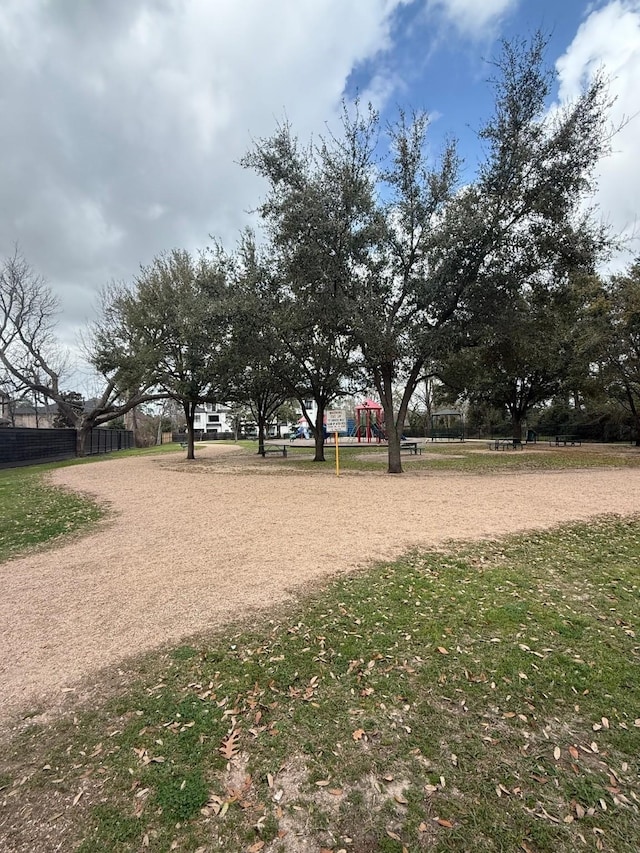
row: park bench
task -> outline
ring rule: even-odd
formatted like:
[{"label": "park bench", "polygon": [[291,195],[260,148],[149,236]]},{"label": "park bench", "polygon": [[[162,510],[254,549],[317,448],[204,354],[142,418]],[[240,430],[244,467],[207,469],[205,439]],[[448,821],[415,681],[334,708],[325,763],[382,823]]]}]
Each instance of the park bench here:
[{"label": "park bench", "polygon": [[414,455],[422,454],[422,448],[418,446],[418,441],[401,441],[400,446],[401,450],[407,450]]},{"label": "park bench", "polygon": [[186,441],[180,441],[179,443],[181,448],[185,450],[188,446],[188,442]]},{"label": "park bench", "polygon": [[286,444],[279,444],[277,445],[271,444],[267,445],[264,445],[263,449],[258,451],[263,458],[266,458],[266,454],[275,453],[281,454],[283,457],[287,457],[288,448]]},{"label": "park bench", "polygon": [[561,445],[566,446],[581,446],[581,440],[578,436],[562,435],[558,435],[548,441],[550,445],[561,446]]}]

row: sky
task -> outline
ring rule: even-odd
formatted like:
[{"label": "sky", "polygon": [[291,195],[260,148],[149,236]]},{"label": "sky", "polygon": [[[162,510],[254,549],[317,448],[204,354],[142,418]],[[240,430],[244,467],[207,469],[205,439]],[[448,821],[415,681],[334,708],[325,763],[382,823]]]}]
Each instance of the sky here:
[{"label": "sky", "polygon": [[554,100],[571,100],[600,68],[610,77],[612,127],[624,125],[612,139],[612,152],[599,168],[598,213],[615,234],[626,239],[626,249],[612,261],[620,269],[640,253],[640,84],[640,0],[227,0],[1,0],[0,19],[0,258],[11,254],[16,243],[33,268],[46,279],[60,301],[59,337],[63,345],[75,348],[79,332],[95,316],[100,288],[112,281],[129,281],[159,253],[174,248],[199,249],[211,244],[212,235],[230,250],[267,189],[260,178],[238,164],[255,140],[269,136],[285,118],[302,140],[338,127],[341,103],[358,95],[392,121],[399,108],[426,110],[431,117],[430,145],[436,154],[446,138],[457,137],[464,160],[462,178],[470,182],[482,155],[477,133],[492,111],[490,60],[498,56],[501,39],[528,38],[539,28],[549,36],[547,60],[558,72]]}]

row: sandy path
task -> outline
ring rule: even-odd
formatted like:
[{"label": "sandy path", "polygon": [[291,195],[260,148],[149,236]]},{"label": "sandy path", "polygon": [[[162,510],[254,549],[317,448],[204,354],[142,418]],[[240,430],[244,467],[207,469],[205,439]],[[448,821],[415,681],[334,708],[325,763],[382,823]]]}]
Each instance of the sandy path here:
[{"label": "sandy path", "polygon": [[[451,538],[485,537],[610,512],[626,514],[640,510],[640,469],[599,470],[473,477],[414,473],[400,478],[356,473],[341,476],[297,474],[269,476],[238,464],[201,466],[172,456],[114,459],[97,464],[60,469],[54,475],[54,482],[93,494],[110,503],[116,514],[94,534],[0,566],[0,678],[3,715],[29,708],[36,700],[53,707],[63,699],[64,689],[89,674],[128,655],[215,626],[251,608],[283,600],[306,587],[310,581],[381,558],[395,557],[410,545],[438,543]],[[233,449],[218,447],[201,451],[201,456],[220,454]],[[278,470],[277,459],[259,463],[272,472]]]}]

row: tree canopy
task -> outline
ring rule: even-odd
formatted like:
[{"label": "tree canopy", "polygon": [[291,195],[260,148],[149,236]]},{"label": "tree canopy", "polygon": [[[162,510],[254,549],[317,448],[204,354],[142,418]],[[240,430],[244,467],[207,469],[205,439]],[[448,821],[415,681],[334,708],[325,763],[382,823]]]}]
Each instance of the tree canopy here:
[{"label": "tree canopy", "polygon": [[5,262],[0,280],[0,381],[54,400],[69,423],[99,424],[154,395],[169,397],[182,405],[189,431],[188,457],[194,457],[194,408],[205,401],[250,405],[263,443],[267,423],[286,398],[295,398],[308,418],[307,400],[315,400],[315,460],[324,460],[324,412],[344,394],[375,389],[384,408],[389,473],[402,473],[401,438],[416,389],[437,375],[466,400],[508,412],[516,440],[530,411],[588,375],[631,412],[638,428],[637,262],[627,274],[601,283],[596,272],[612,243],[588,205],[597,164],[609,148],[607,82],[597,74],[572,104],[550,105],[554,72],[544,63],[545,40],[539,33],[529,41],[504,42],[493,67],[494,112],[478,132],[485,152],[474,179],[462,185],[456,143],[451,139],[435,157],[430,143],[428,115],[400,111],[397,119],[384,127],[374,109],[345,104],[340,128],[303,146],[287,122],[253,145],[242,164],[264,178],[267,192],[257,209],[262,228],[257,235],[247,232],[229,255],[218,246],[196,255],[180,249],[160,254],[129,283],[111,285],[104,292],[101,316],[90,336],[91,361],[105,379],[105,395],[91,414],[79,414],[67,392],[60,392],[60,368],[54,333],[57,301],[18,253]]}]

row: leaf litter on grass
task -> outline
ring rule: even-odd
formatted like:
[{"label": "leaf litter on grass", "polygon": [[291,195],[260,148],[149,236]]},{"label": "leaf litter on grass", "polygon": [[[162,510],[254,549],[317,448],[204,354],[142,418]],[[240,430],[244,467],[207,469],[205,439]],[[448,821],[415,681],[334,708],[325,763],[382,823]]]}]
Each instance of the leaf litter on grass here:
[{"label": "leaf litter on grass", "polygon": [[[469,850],[568,851],[578,849],[631,853],[640,847],[638,624],[640,521],[611,518],[539,533],[421,553],[343,579],[261,627],[212,640],[196,651],[159,657],[152,674],[90,715],[77,712],[77,725],[60,723],[49,730],[36,726],[17,737],[8,755],[0,833],[9,850],[30,834],[20,817],[31,810],[39,828],[60,812],[56,825],[89,849],[137,850],[146,837],[151,848],[294,851],[306,840],[328,850]],[[42,792],[54,789],[57,797],[49,805]],[[42,833],[31,825],[42,851]]]}]

